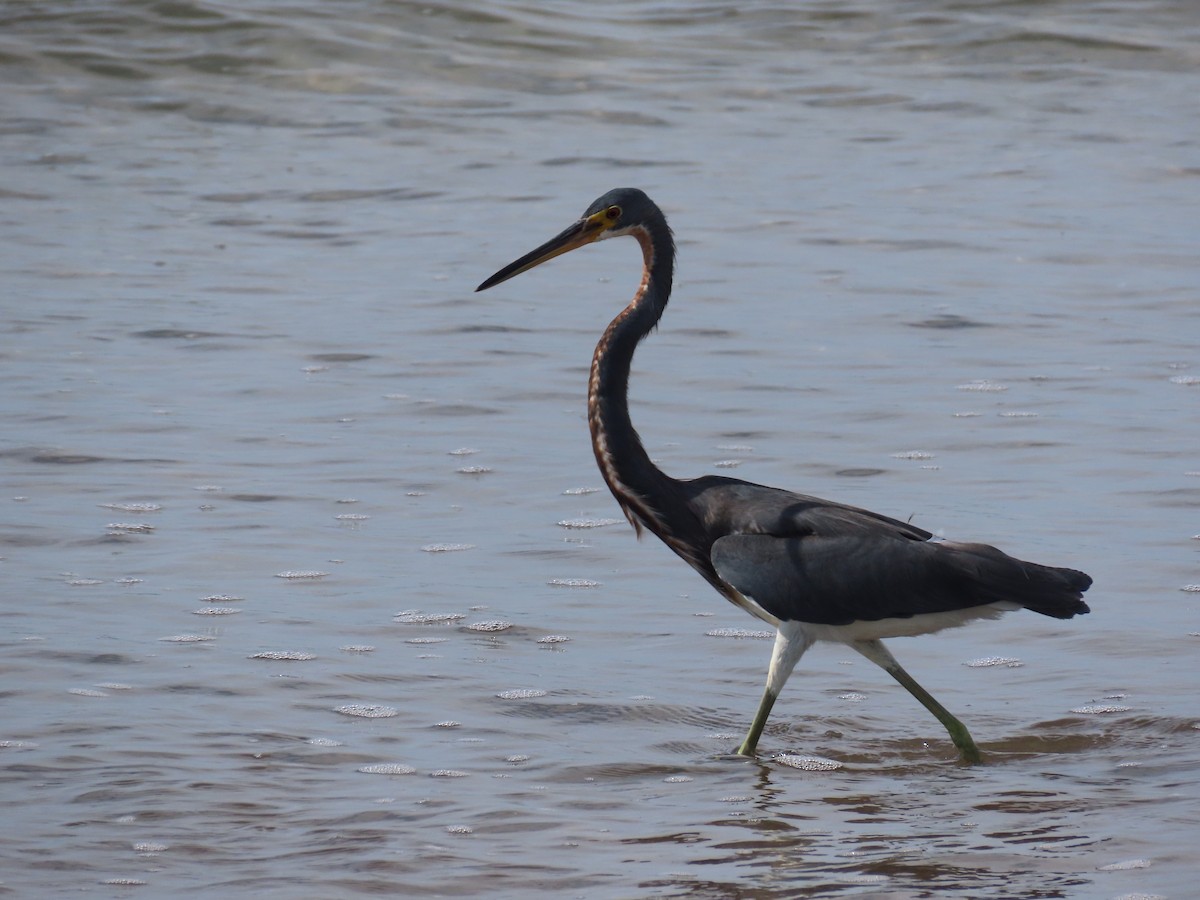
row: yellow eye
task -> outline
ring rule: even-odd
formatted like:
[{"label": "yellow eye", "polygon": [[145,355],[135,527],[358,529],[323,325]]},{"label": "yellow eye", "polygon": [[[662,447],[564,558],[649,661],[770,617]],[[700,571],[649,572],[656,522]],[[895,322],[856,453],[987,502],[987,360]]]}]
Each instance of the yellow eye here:
[{"label": "yellow eye", "polygon": [[615,205],[609,207],[606,211],[605,216],[611,221],[615,222],[620,216],[622,211],[620,207]]}]

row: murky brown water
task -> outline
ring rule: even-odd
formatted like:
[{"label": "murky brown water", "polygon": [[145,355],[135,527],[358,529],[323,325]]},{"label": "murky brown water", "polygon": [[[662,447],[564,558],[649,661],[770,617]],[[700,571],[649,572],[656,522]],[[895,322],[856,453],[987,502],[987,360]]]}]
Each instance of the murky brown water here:
[{"label": "murky brown water", "polygon": [[[857,3],[803,5],[397,4],[1,3],[0,178],[3,652],[0,656],[0,890],[17,896],[958,897],[1191,897],[1200,859],[1200,713],[1196,702],[1200,565],[1200,286],[1196,213],[1200,176],[1200,19],[1191,3]],[[938,724],[877,669],[836,648],[816,647],[787,686],[755,762],[730,756],[759,698],[770,643],[660,545],[635,542],[594,469],[582,408],[591,343],[636,285],[638,254],[631,241],[594,247],[484,295],[471,292],[481,278],[560,229],[606,188],[640,185],[666,208],[681,242],[677,300],[636,361],[633,410],[651,452],[674,475],[719,471],[842,500],[1095,575],[1091,616],[1064,624],[1028,615],[892,645],[897,657],[972,728],[991,764],[963,769]]]}]

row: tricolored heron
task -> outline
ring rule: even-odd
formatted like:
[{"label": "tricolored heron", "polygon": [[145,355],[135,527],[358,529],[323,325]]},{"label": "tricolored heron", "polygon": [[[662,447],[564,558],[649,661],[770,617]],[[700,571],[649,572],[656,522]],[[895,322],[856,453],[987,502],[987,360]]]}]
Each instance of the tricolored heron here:
[{"label": "tricolored heron", "polygon": [[634,298],[609,324],[594,351],[588,390],[588,417],[595,456],[604,480],[638,534],[647,527],[730,601],[777,629],[764,695],[738,754],[752,756],[775,701],[801,655],[817,640],[842,642],[885,669],[944,725],[965,762],[979,762],[982,756],[966,728],[907,673],[884,646],[881,639],[929,633],[1022,608],[1063,620],[1090,611],[1082,596],[1093,580],[1083,572],[1025,562],[984,544],[931,540],[933,534],[908,523],[858,508],[722,476],[677,480],[660,471],[650,460],[630,419],[626,395],[634,350],[661,318],[671,294],[675,253],[674,237],[661,210],[643,191],[623,187],[604,194],[561,234],[497,272],[476,289],[485,290],[559,255],[601,239],[631,234],[643,249],[643,274]]}]

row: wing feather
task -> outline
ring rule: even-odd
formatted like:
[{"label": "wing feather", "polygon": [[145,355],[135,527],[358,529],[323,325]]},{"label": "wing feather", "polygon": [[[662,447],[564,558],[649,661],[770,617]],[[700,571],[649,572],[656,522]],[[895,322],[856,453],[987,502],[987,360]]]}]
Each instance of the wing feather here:
[{"label": "wing feather", "polygon": [[996,602],[1012,602],[1051,616],[1066,618],[1088,611],[1080,596],[1091,580],[1081,573],[1023,562],[987,545],[925,542],[885,534],[785,537],[763,534],[729,534],[714,541],[710,558],[719,576],[779,619],[834,625],[964,609]]}]

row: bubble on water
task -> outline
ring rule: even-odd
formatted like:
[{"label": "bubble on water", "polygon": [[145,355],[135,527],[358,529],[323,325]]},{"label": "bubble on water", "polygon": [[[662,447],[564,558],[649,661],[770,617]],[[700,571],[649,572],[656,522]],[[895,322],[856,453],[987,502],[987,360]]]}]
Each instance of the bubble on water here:
[{"label": "bubble on water", "polygon": [[443,728],[454,728],[461,727],[461,723],[454,721],[444,721],[436,723],[434,727]]},{"label": "bubble on water", "polygon": [[933,453],[921,450],[911,450],[892,453],[891,458],[906,460],[926,460],[935,458]]},{"label": "bubble on water", "polygon": [[394,615],[393,621],[402,624],[416,624],[420,625],[435,624],[446,624],[464,619],[466,614],[454,613],[426,613],[416,610],[405,610]]},{"label": "bubble on water", "polygon": [[109,696],[106,692],[99,690],[88,688],[75,688],[67,690],[69,694],[80,696],[101,698]]},{"label": "bubble on water", "polygon": [[0,740],[0,749],[25,750],[37,749],[39,744],[31,741],[13,740]]},{"label": "bubble on water", "polygon": [[507,630],[513,627],[511,623],[498,620],[475,622],[466,626],[468,630],[487,633],[492,632],[499,632]]},{"label": "bubble on water", "polygon": [[973,668],[994,667],[1001,666],[1011,668],[1021,667],[1024,665],[1022,661],[1016,658],[997,656],[979,658],[967,662],[963,664]]},{"label": "bubble on water", "polygon": [[754,447],[752,445],[744,444],[721,444],[716,446],[716,449],[728,452],[750,453],[754,451]]},{"label": "bubble on water", "polygon": [[1035,418],[1040,417],[1038,413],[1030,411],[1006,411],[999,413],[1000,417],[1009,418]]},{"label": "bubble on water", "polygon": [[840,762],[816,756],[789,754],[783,754],[773,757],[773,761],[786,766],[806,771],[832,771],[842,768],[844,764]]},{"label": "bubble on water", "polygon": [[359,767],[357,771],[366,774],[399,775],[405,775],[414,774],[417,770],[412,766],[399,763],[383,763],[381,764],[372,764]]},{"label": "bubble on water", "polygon": [[593,588],[601,586],[601,582],[593,580],[580,578],[553,578],[546,583],[550,586],[573,588]]},{"label": "bubble on water", "polygon": [[205,616],[218,616],[239,614],[243,610],[233,607],[211,606],[209,607],[204,607],[193,610],[191,614]]},{"label": "bubble on water", "polygon": [[1189,386],[1200,384],[1200,376],[1196,375],[1175,375],[1177,376],[1172,376],[1167,380],[1174,384]]},{"label": "bubble on water", "polygon": [[287,580],[314,580],[324,578],[328,576],[328,572],[309,570],[304,570],[292,571],[292,570],[276,573],[275,577]]},{"label": "bubble on water", "polygon": [[537,644],[554,644],[563,643],[571,641],[570,637],[562,635],[547,635],[537,640]]},{"label": "bubble on water", "polygon": [[160,641],[182,643],[195,643],[206,642],[216,640],[213,636],[208,635],[188,634],[177,635],[164,637],[159,639]]},{"label": "bubble on water", "polygon": [[103,682],[94,684],[94,687],[106,690],[122,691],[133,690],[133,686],[127,683],[107,682]]},{"label": "bubble on water", "polygon": [[741,465],[742,460],[738,459],[726,459],[717,461],[713,463],[713,468],[719,468],[726,469],[735,468]]},{"label": "bubble on water", "polygon": [[675,783],[686,783],[694,781],[693,777],[685,775],[672,775],[674,776],[669,776],[663,779],[664,783],[674,784]]},{"label": "bubble on water", "polygon": [[369,515],[361,514],[339,514],[334,517],[337,521],[352,522],[357,522],[367,520],[371,518]]},{"label": "bubble on water", "polygon": [[975,411],[964,411],[960,412],[953,413],[953,418],[968,418],[981,417],[982,413]]},{"label": "bubble on water", "polygon": [[208,484],[196,486],[193,489],[200,492],[220,492],[224,490],[222,486]]},{"label": "bubble on water", "polygon": [[717,798],[718,802],[735,803],[741,803],[750,802],[752,798],[748,796],[738,795],[730,795]]},{"label": "bubble on water", "polygon": [[154,531],[155,527],[149,524],[143,523],[109,523],[106,527],[110,534],[117,534],[150,533]]},{"label": "bubble on water", "polygon": [[855,692],[850,692],[839,696],[839,699],[848,702],[852,702],[856,703],[865,701],[867,699],[866,695]]},{"label": "bubble on water", "polygon": [[981,379],[958,385],[957,389],[961,391],[980,392],[1001,392],[1009,390],[1006,385],[1001,384],[984,379]]},{"label": "bubble on water", "polygon": [[751,639],[766,639],[774,637],[774,632],[763,630],[756,630],[734,627],[724,627],[710,630],[706,632],[706,636],[722,638]]},{"label": "bubble on water", "polygon": [[1069,712],[1082,715],[1104,715],[1128,712],[1131,711],[1132,707],[1121,705],[1109,704],[1111,705],[1085,705],[1080,707],[1072,708]]},{"label": "bubble on water", "polygon": [[334,708],[335,712],[346,716],[366,718],[385,718],[397,716],[399,712],[395,708],[377,705],[347,704]]},{"label": "bubble on water", "polygon": [[467,456],[479,453],[478,449],[466,447],[462,447],[454,450],[448,451],[448,455],[457,456]]},{"label": "bubble on water", "polygon": [[1179,588],[1185,592],[1192,592],[1190,593],[1200,592],[1200,584],[1187,584]]},{"label": "bubble on water", "polygon": [[421,645],[430,644],[439,644],[447,641],[447,638],[421,637],[407,639],[405,642],[409,644]]},{"label": "bubble on water", "polygon": [[444,769],[438,769],[429,773],[430,777],[449,778],[467,777],[468,773],[460,770]]},{"label": "bubble on water", "polygon": [[67,581],[67,584],[73,586],[91,586],[103,584],[103,580],[98,579],[76,578]]},{"label": "bubble on water", "polygon": [[1123,871],[1147,868],[1151,866],[1151,861],[1143,858],[1136,858],[1104,865],[1099,867],[1099,871]]},{"label": "bubble on water", "polygon": [[202,602],[216,603],[243,602],[243,597],[231,595],[218,594],[200,598]]},{"label": "bubble on water", "polygon": [[546,696],[547,691],[538,689],[513,689],[500,692],[496,694],[496,698],[508,700],[537,698]]},{"label": "bubble on water", "polygon": [[338,648],[341,651],[351,653],[366,653],[375,651],[376,647],[368,645],[345,645]]},{"label": "bubble on water", "polygon": [[142,879],[132,878],[112,878],[99,881],[100,884],[111,886],[145,886],[148,882]]},{"label": "bubble on water", "polygon": [[316,655],[308,652],[300,651],[277,651],[263,651],[252,654],[247,658],[252,659],[260,659],[274,661],[307,661],[317,659]]},{"label": "bubble on water", "polygon": [[105,504],[100,504],[100,507],[116,511],[135,513],[143,513],[156,512],[162,509],[161,505],[153,503],[109,503]]},{"label": "bubble on water", "polygon": [[343,746],[344,742],[334,739],[317,737],[319,738],[311,738],[306,741],[309,745],[323,747],[336,747]]},{"label": "bubble on water", "polygon": [[456,469],[456,472],[460,474],[475,475],[489,474],[493,472],[493,468],[486,466],[477,466],[467,466]]},{"label": "bubble on water", "polygon": [[459,552],[474,549],[475,545],[467,543],[433,543],[425,545],[420,548],[423,552],[432,553],[438,553]]},{"label": "bubble on water", "polygon": [[144,579],[133,577],[123,577],[115,580],[115,583],[121,585],[131,585],[143,583]]},{"label": "bubble on water", "polygon": [[450,834],[459,835],[468,835],[473,834],[473,829],[468,826],[460,825],[450,825],[445,827],[445,831]]},{"label": "bubble on water", "polygon": [[157,853],[165,851],[169,848],[169,844],[150,841],[139,841],[132,845],[133,850],[140,853]]},{"label": "bubble on water", "polygon": [[560,527],[571,529],[586,529],[604,527],[619,524],[624,520],[612,518],[577,518],[561,520],[557,523]]},{"label": "bubble on water", "polygon": [[528,762],[532,758],[528,755],[522,754],[516,754],[505,757],[505,761],[511,764],[518,764]]}]

